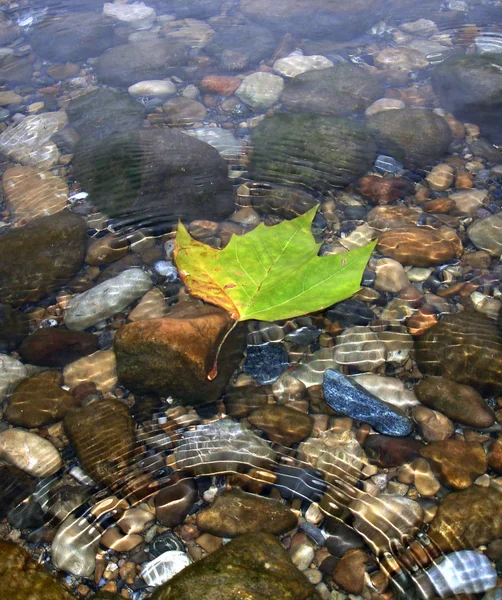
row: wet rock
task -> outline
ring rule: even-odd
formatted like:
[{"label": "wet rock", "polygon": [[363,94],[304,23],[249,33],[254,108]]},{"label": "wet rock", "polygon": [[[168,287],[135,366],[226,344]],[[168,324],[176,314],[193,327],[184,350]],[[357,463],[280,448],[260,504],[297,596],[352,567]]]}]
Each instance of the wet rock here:
[{"label": "wet rock", "polygon": [[236,95],[242,102],[256,110],[262,110],[271,106],[278,101],[284,86],[284,80],[279,76],[264,72],[257,72],[245,77],[239,87],[236,91]]},{"label": "wet rock", "polygon": [[444,191],[448,189],[453,182],[454,178],[454,171],[452,167],[447,164],[442,163],[435,166],[427,176],[426,179],[429,185],[429,187],[435,191]]},{"label": "wet rock", "polygon": [[239,206],[251,207],[259,213],[267,215],[270,214],[276,215],[284,219],[291,219],[303,214],[315,206],[318,202],[313,196],[301,190],[284,186],[274,185],[261,183],[257,184],[250,183],[241,185],[237,190],[238,202]]},{"label": "wet rock", "polygon": [[327,488],[322,472],[309,466],[303,467],[297,467],[289,465],[279,464],[276,471],[277,480],[274,485],[280,492],[282,498],[289,499],[298,498],[302,500],[307,500],[317,502],[321,500]]},{"label": "wet rock", "polygon": [[415,190],[414,184],[404,178],[391,176],[382,177],[370,175],[364,177],[360,180],[359,185],[362,194],[370,199],[373,204],[381,204],[385,205],[405,196],[414,194]]},{"label": "wet rock", "polygon": [[379,435],[369,435],[364,442],[364,449],[372,463],[374,463],[381,467],[388,468],[397,467],[412,461],[420,456],[420,450],[424,444],[418,440],[410,438],[398,438]]},{"label": "wet rock", "polygon": [[28,475],[20,469],[11,465],[4,464],[0,466],[0,518],[5,518],[9,512],[29,497],[36,487],[36,479]]},{"label": "wet rock", "polygon": [[427,408],[421,405],[418,405],[412,408],[412,416],[417,425],[418,431],[425,442],[435,442],[448,439],[453,436],[455,429],[455,425],[450,419],[440,412]]},{"label": "wet rock", "polygon": [[62,467],[62,459],[57,449],[47,440],[38,435],[29,432],[22,429],[12,428],[0,432],[0,458],[6,462],[24,471],[25,473],[34,477],[46,477],[55,473]]},{"label": "wet rock", "polygon": [[128,253],[128,245],[127,241],[114,234],[107,234],[102,237],[94,238],[89,242],[85,258],[86,265],[97,266],[110,263],[123,257]]},{"label": "wet rock", "polygon": [[421,403],[441,412],[458,423],[481,428],[490,427],[494,422],[495,416],[480,394],[470,386],[462,385],[441,377],[427,377],[418,383],[415,389],[416,394]]},{"label": "wet rock", "polygon": [[268,405],[254,411],[247,419],[254,426],[266,432],[271,441],[288,447],[295,443],[302,441],[311,433],[313,425],[313,420],[311,416],[284,405]]},{"label": "wet rock", "polygon": [[265,119],[253,132],[253,154],[250,169],[255,180],[273,183],[296,184],[302,188],[321,191],[333,187],[343,187],[356,179],[370,168],[375,158],[375,149],[366,129],[355,122],[325,116],[280,114]]},{"label": "wet rock", "polygon": [[224,402],[227,414],[232,417],[237,419],[245,417],[255,410],[267,404],[268,397],[267,390],[263,385],[258,387],[251,385],[247,386],[241,386],[232,388],[227,391],[224,396]]},{"label": "wet rock", "polygon": [[6,396],[12,392],[17,384],[28,376],[28,370],[25,365],[18,360],[10,356],[4,354],[0,354],[0,400],[3,401]]},{"label": "wet rock", "polygon": [[200,425],[194,430],[185,432],[184,436],[175,452],[175,458],[178,468],[189,470],[196,475],[213,474],[224,472],[241,472],[252,467],[262,467],[271,468],[276,455],[266,441],[231,419],[224,419],[205,425]]},{"label": "wet rock", "polygon": [[421,371],[426,374],[444,377],[465,385],[470,385],[482,393],[493,394],[499,394],[502,390],[501,374],[502,370],[502,341],[494,321],[478,313],[472,312],[463,312],[446,316],[436,325],[430,328],[416,343],[415,349],[417,362]]},{"label": "wet rock", "polygon": [[468,234],[469,238],[478,249],[487,251],[493,256],[498,257],[502,255],[502,244],[500,232],[502,228],[502,214],[498,213],[476,221],[468,228]]},{"label": "wet rock", "polygon": [[203,92],[219,94],[223,96],[232,96],[242,82],[241,78],[222,75],[210,75],[203,78],[200,84],[200,88]]},{"label": "wet rock", "polygon": [[350,511],[355,515],[354,524],[355,530],[361,534],[372,548],[384,551],[389,551],[389,542],[393,539],[401,540],[403,535],[414,535],[421,526],[423,518],[423,509],[418,503],[408,498],[393,494],[382,494],[376,497],[365,494],[362,498],[354,500],[349,507]]},{"label": "wet rock", "polygon": [[473,217],[476,214],[477,210],[489,204],[489,191],[481,189],[470,189],[450,194],[449,196],[455,203],[455,207],[460,214],[465,214]]},{"label": "wet rock", "polygon": [[2,65],[0,68],[0,81],[7,84],[24,83],[32,78],[34,70],[30,58],[21,57],[17,57],[13,55],[10,55],[2,61]]},{"label": "wet rock", "polygon": [[118,332],[115,338],[114,347],[117,358],[117,369],[119,380],[127,387],[134,390],[152,391],[163,394],[171,394],[180,401],[190,404],[214,401],[219,398],[223,389],[242,356],[245,340],[245,331],[237,327],[228,337],[219,354],[217,375],[211,382],[206,378],[213,368],[218,346],[232,324],[227,312],[217,307],[181,303],[172,309],[165,318],[134,322],[127,325]]},{"label": "wet rock", "polygon": [[336,342],[334,356],[335,361],[341,365],[349,365],[353,366],[360,371],[370,371],[385,363],[386,357],[386,350],[385,345],[379,338],[377,334],[368,327],[356,326],[347,329],[337,337]]},{"label": "wet rock", "polygon": [[133,29],[147,29],[151,27],[156,17],[155,10],[151,7],[144,4],[144,2],[134,2],[130,4],[121,4],[105,3],[103,7],[103,14],[119,23],[130,27]]},{"label": "wet rock", "polygon": [[0,588],[5,596],[11,600],[22,600],[31,596],[42,599],[59,600],[72,600],[73,596],[62,583],[58,581],[33,559],[23,548],[8,541],[0,540]]},{"label": "wet rock", "polygon": [[442,107],[454,113],[457,118],[465,122],[472,122],[479,125],[484,136],[492,143],[499,144],[502,140],[502,129],[499,124],[502,107],[501,100],[502,87],[501,56],[493,54],[468,56],[461,54],[449,58],[436,67],[432,75],[432,83],[434,91],[438,94]]},{"label": "wet rock", "polygon": [[372,394],[391,405],[401,409],[407,409],[419,403],[417,398],[413,392],[406,389],[403,381],[390,377],[386,377],[374,374],[359,375],[354,378],[357,383]]},{"label": "wet rock", "polygon": [[459,257],[462,251],[462,245],[460,240],[452,230],[435,230],[422,227],[403,227],[380,234],[377,247],[378,251],[385,256],[389,256],[404,265],[412,265],[420,267],[425,267],[442,264],[447,261]]},{"label": "wet rock", "polygon": [[401,110],[394,110],[386,111],[370,116],[366,121],[369,129],[373,135],[380,151],[385,154],[392,156],[407,166],[423,167],[440,159],[447,151],[451,138],[451,131],[446,121],[431,111],[423,109],[406,108]]},{"label": "wet rock", "polygon": [[237,489],[233,489],[218,495],[210,507],[201,511],[197,515],[197,525],[200,530],[221,537],[234,537],[255,532],[263,532],[275,534],[281,534],[294,528],[297,524],[297,518],[295,514],[277,500],[243,492]]},{"label": "wet rock", "polygon": [[71,515],[62,522],[52,542],[51,551],[51,556],[55,566],[64,571],[80,577],[91,578],[95,570],[95,566],[96,554],[99,546],[100,532],[87,521],[84,517],[78,518]]},{"label": "wet rock", "polygon": [[204,49],[206,53],[219,59],[221,69],[229,71],[237,71],[241,72],[258,63],[272,54],[276,45],[275,35],[268,29],[245,20],[222,16],[211,20],[210,25],[215,30],[215,34],[211,41]]},{"label": "wet rock", "polygon": [[376,263],[375,272],[376,272],[375,289],[382,291],[396,293],[407,287],[409,287],[410,283],[402,265],[398,262],[392,259],[386,258],[382,258]]},{"label": "wet rock", "polygon": [[259,384],[267,384],[272,383],[284,372],[288,365],[288,358],[287,353],[283,345],[278,343],[266,343],[255,345],[249,345],[246,350],[246,358],[243,367],[243,371],[254,378]]},{"label": "wet rock", "polygon": [[133,310],[129,313],[128,318],[131,321],[137,321],[156,318],[163,318],[169,312],[169,307],[163,294],[159,288],[153,288],[143,296]]},{"label": "wet rock", "polygon": [[333,575],[333,581],[338,585],[348,592],[354,594],[361,594],[364,583],[364,578],[369,557],[363,549],[349,549],[340,559],[335,568]]},{"label": "wet rock", "polygon": [[203,48],[208,45],[215,35],[215,31],[204,21],[196,19],[185,19],[183,20],[167,22],[161,30],[164,34],[165,38],[179,41],[187,45],[192,48]]},{"label": "wet rock", "polygon": [[[349,5],[341,1],[327,2],[323,0],[315,0],[311,2],[304,0],[281,0],[274,5],[274,10],[270,11],[266,0],[240,0],[241,11],[251,20],[271,27],[275,30],[289,32],[298,37],[317,38],[328,38],[343,41],[350,40],[367,31],[375,21],[375,16],[380,10],[380,2],[370,4],[365,0],[359,0]],[[316,18],[311,18],[314,13]]]},{"label": "wet rock", "polygon": [[74,161],[75,175],[89,193],[94,204],[105,213],[118,219],[118,226],[135,226],[139,224],[166,229],[181,218],[189,221],[197,219],[223,220],[234,210],[234,204],[231,196],[227,164],[217,151],[208,144],[169,128],[142,130],[110,135],[101,140],[85,139],[76,147]]},{"label": "wet rock", "polygon": [[83,468],[89,476],[97,482],[112,486],[120,483],[122,477],[126,477],[128,461],[132,458],[135,442],[134,425],[128,409],[121,401],[109,399],[96,401],[84,407],[71,410],[64,419],[64,430],[78,456]]},{"label": "wet rock", "polygon": [[114,389],[117,383],[116,362],[115,355],[113,350],[102,350],[81,358],[66,365],[63,373],[65,384],[72,389],[83,383],[89,383],[93,384],[94,388],[103,393],[110,392]]},{"label": "wet rock", "polygon": [[74,397],[61,387],[62,377],[58,371],[43,371],[26,379],[19,384],[14,392],[8,399],[6,408],[4,412],[4,418],[13,425],[29,429],[36,428],[62,420],[68,411],[79,403]]},{"label": "wet rock", "polygon": [[374,58],[375,66],[381,69],[390,69],[399,71],[403,71],[407,73],[418,71],[427,67],[429,62],[424,54],[417,50],[403,46],[393,46],[381,50]]},{"label": "wet rock", "polygon": [[421,213],[417,208],[409,208],[405,205],[387,206],[377,206],[368,212],[366,219],[369,226],[381,231],[390,230],[416,225],[420,217]]},{"label": "wet rock", "polygon": [[55,144],[50,140],[51,136],[64,128],[67,123],[67,117],[64,111],[48,112],[26,117],[19,124],[13,123],[0,134],[0,150],[9,157],[12,161],[21,163],[22,165],[36,168],[40,170],[46,170],[57,164],[59,157],[59,152]]},{"label": "wet rock", "polygon": [[281,102],[289,111],[300,112],[308,112],[338,116],[347,116],[364,111],[372,102],[383,95],[383,87],[376,79],[361,68],[350,64],[340,64],[330,68],[310,71],[296,76],[286,84],[281,95]]},{"label": "wet rock", "polygon": [[133,85],[128,88],[128,93],[135,98],[148,97],[158,97],[162,98],[170,96],[176,93],[176,86],[172,81],[166,80],[143,80]]},{"label": "wet rock", "polygon": [[161,79],[176,74],[177,68],[187,64],[189,47],[176,41],[164,39],[154,39],[129,43],[116,46],[101,54],[96,63],[95,69],[98,79],[109,85],[128,87],[140,81],[147,79]]},{"label": "wet rock", "polygon": [[315,55],[305,56],[301,54],[293,53],[285,57],[280,58],[274,62],[273,69],[283,76],[291,78],[306,72],[314,70],[322,70],[333,66],[333,62],[325,57],[320,55]]},{"label": "wet rock", "polygon": [[114,33],[112,24],[101,15],[90,13],[61,14],[56,17],[51,17],[36,25],[33,29],[30,36],[30,42],[34,50],[38,55],[55,62],[61,62],[72,61],[79,62],[99,55],[112,45],[114,40]]},{"label": "wet rock", "polygon": [[[387,98],[383,97],[376,100],[365,109],[365,116],[369,117],[370,116],[386,110],[399,110],[405,108],[405,104],[402,100],[391,98]],[[399,168],[395,168],[401,163],[399,163],[390,157],[384,157],[386,158],[378,163],[381,171],[393,173],[399,171],[402,166]],[[390,159],[390,162],[385,159]]]},{"label": "wet rock", "polygon": [[350,327],[358,325],[362,326],[367,324],[376,318],[374,312],[363,301],[352,298],[341,302],[337,303],[325,311],[325,315],[330,321],[339,323],[344,329]]},{"label": "wet rock", "polygon": [[12,229],[0,238],[0,254],[3,258],[0,267],[0,300],[13,304],[21,304],[25,302],[35,302],[56,290],[69,281],[78,271],[83,263],[86,234],[86,226],[82,219],[70,211],[64,211],[55,215],[44,217],[38,217],[22,228]]},{"label": "wet rock", "polygon": [[443,551],[477,548],[480,544],[486,544],[502,536],[502,493],[497,486],[489,487],[482,487],[474,485],[463,491],[449,494],[441,500],[438,510],[430,525],[428,534],[432,541]]},{"label": "wet rock", "polygon": [[100,284],[81,294],[76,295],[71,299],[65,312],[64,321],[69,330],[82,331],[106,319],[123,310],[135,300],[142,296],[152,288],[153,284],[150,276],[141,269],[128,269],[119,275]]},{"label": "wet rock", "polygon": [[141,576],[149,586],[158,586],[170,580],[175,575],[181,571],[192,562],[188,554],[176,550],[174,551],[167,551],[144,565],[141,572]]},{"label": "wet rock", "polygon": [[[0,304],[0,353],[7,353],[17,348],[27,336],[29,332],[29,319],[23,312],[14,309],[8,304]],[[28,360],[27,362],[32,362]]]},{"label": "wet rock", "polygon": [[155,511],[156,517],[159,523],[167,527],[175,527],[181,524],[192,508],[198,497],[197,490],[193,479],[189,477],[184,477],[177,473],[173,473],[169,478],[154,499]]},{"label": "wet rock", "polygon": [[240,596],[252,598],[281,598],[291,600],[319,600],[320,597],[314,587],[293,564],[281,544],[269,533],[251,533],[237,538],[203,559],[189,566],[154,592],[152,600],[188,600],[192,598],[218,598],[218,600],[230,600]]},{"label": "wet rock", "polygon": [[68,196],[68,186],[62,179],[50,172],[39,172],[29,167],[14,167],[7,170],[2,177],[2,184],[8,208],[13,217],[13,222],[17,224],[24,223],[40,215],[49,215],[59,212],[65,208]]},{"label": "wet rock", "polygon": [[464,489],[470,487],[476,478],[486,472],[488,466],[486,454],[482,446],[479,442],[465,442],[458,440],[441,440],[443,441],[432,442],[420,450],[421,455],[429,460],[434,471],[444,484],[456,489]]},{"label": "wet rock", "polygon": [[336,371],[330,369],[325,372],[323,387],[325,400],[329,406],[338,412],[370,424],[376,430],[384,434],[398,436],[406,436],[411,432],[412,426],[410,421],[403,413],[383,402],[365,390],[354,381]]},{"label": "wet rock", "polygon": [[163,110],[166,115],[167,123],[172,126],[191,126],[196,122],[206,120],[207,116],[207,111],[204,105],[201,103],[191,99],[182,97],[176,97],[167,101],[163,106]]}]

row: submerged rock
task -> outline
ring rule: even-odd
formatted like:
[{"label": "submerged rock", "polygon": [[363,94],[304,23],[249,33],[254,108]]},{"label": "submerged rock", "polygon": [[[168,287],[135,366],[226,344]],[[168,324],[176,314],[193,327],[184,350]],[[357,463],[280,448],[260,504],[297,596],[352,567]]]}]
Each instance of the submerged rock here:
[{"label": "submerged rock", "polygon": [[477,220],[469,227],[467,232],[470,240],[478,249],[486,251],[496,257],[502,256],[502,237],[501,233],[502,227],[502,214],[498,213],[482,219]]},{"label": "submerged rock", "polygon": [[38,328],[34,333],[24,339],[23,343],[19,346],[18,351],[24,361],[31,364],[49,367],[62,367],[96,351],[98,347],[98,336],[89,333],[70,331],[61,327]]},{"label": "submerged rock", "polygon": [[195,598],[203,598],[207,600],[232,600],[239,597],[254,600],[265,598],[287,600],[319,600],[320,597],[314,587],[308,580],[293,564],[283,546],[269,533],[251,533],[237,538],[203,559],[189,566],[155,591],[152,600],[191,600]]},{"label": "submerged rock", "polygon": [[19,428],[11,428],[0,432],[0,459],[20,469],[32,477],[46,477],[54,474],[62,467],[62,460],[58,451],[51,442],[38,435]]},{"label": "submerged rock", "polygon": [[98,549],[101,533],[93,526],[89,523],[85,517],[77,518],[70,515],[63,522],[58,529],[52,543],[51,552],[52,559],[56,567],[79,577],[89,578],[93,575],[95,568],[96,553]]},{"label": "submerged rock", "polygon": [[12,229],[0,238],[0,255],[2,259],[0,266],[0,300],[13,304],[21,304],[27,302],[35,302],[55,291],[68,282],[78,271],[83,263],[86,238],[86,225],[82,218],[69,211],[63,211],[58,214],[34,219],[24,227]]},{"label": "submerged rock", "polygon": [[5,518],[9,512],[29,497],[36,487],[37,480],[16,467],[4,464],[0,466],[0,518]]},{"label": "submerged rock", "polygon": [[[8,304],[0,304],[0,353],[7,353],[17,348],[29,334],[29,319],[22,311],[16,310]],[[32,362],[28,360],[27,362]]]}]

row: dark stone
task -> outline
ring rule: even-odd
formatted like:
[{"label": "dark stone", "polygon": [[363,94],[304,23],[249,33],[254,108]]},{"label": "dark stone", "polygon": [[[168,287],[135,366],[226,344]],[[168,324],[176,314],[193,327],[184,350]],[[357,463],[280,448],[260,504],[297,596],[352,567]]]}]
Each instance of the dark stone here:
[{"label": "dark stone", "polygon": [[234,208],[226,162],[212,146],[180,132],[166,128],[162,129],[146,129],[110,135],[101,140],[82,139],[75,150],[74,163],[75,176],[90,194],[90,199],[97,207],[108,215],[117,219],[116,227],[163,226],[165,230],[176,223],[180,218],[188,221],[196,219],[222,220],[229,216]]},{"label": "dark stone", "polygon": [[116,134],[137,129],[142,126],[145,115],[144,107],[128,94],[107,88],[99,88],[88,93],[71,100],[66,110],[71,124],[80,136],[101,139],[113,133]]},{"label": "dark stone", "polygon": [[37,480],[16,467],[8,465],[0,465],[0,518],[5,518],[9,511],[28,498],[34,490],[37,484]]},{"label": "dark stone", "polygon": [[300,346],[307,346],[315,342],[319,338],[321,331],[317,327],[311,326],[303,326],[286,334],[285,339],[286,342],[290,342],[296,344]]},{"label": "dark stone", "polygon": [[305,72],[294,77],[286,84],[281,95],[280,100],[287,109],[294,112],[310,112],[341,117],[348,116],[364,111],[370,104],[384,95],[384,89],[377,79],[360,67],[350,64],[340,64],[330,68]]},{"label": "dark stone", "polygon": [[454,113],[456,117],[463,121],[474,122],[480,126],[482,134],[491,142],[497,144],[502,143],[502,128],[501,124],[502,108],[502,57],[498,54],[484,54],[482,55],[456,55],[452,56],[437,66],[432,75],[432,83],[434,91],[438,94],[442,107]]},{"label": "dark stone", "polygon": [[349,299],[334,305],[325,311],[325,316],[332,322],[337,322],[344,328],[346,328],[358,325],[366,326],[373,320],[376,318],[374,312],[370,309],[366,303],[356,299]]},{"label": "dark stone", "polygon": [[64,14],[56,17],[50,17],[34,27],[30,37],[30,42],[34,50],[38,55],[55,62],[82,61],[99,55],[112,45],[114,40],[114,29],[111,22],[100,14],[90,13],[83,13]]},{"label": "dark stone", "polygon": [[314,587],[300,571],[294,566],[282,544],[272,534],[262,533],[251,533],[238,537],[206,557],[190,565],[154,591],[152,600],[191,600],[202,597],[206,600],[234,600],[239,597],[251,600],[258,600],[262,598],[281,600],[319,600],[320,597]]},{"label": "dark stone", "polygon": [[175,527],[183,522],[185,518],[192,508],[198,497],[197,489],[194,482],[193,478],[187,477],[179,473],[173,473],[165,483],[163,487],[157,494],[154,499],[155,512],[157,520],[161,525],[168,527]]},{"label": "dark stone", "polygon": [[133,253],[129,253],[129,254],[105,267],[101,272],[96,281],[97,285],[114,277],[126,270],[133,267],[142,267],[143,264],[139,256]]},{"label": "dark stone", "polygon": [[446,316],[417,340],[415,347],[416,360],[420,369],[424,374],[441,376],[461,384],[472,386],[483,394],[500,394],[502,390],[502,338],[494,321],[479,313],[472,311],[468,311]]},{"label": "dark stone", "polygon": [[384,434],[392,436],[407,436],[413,428],[413,422],[400,411],[371,394],[361,386],[338,371],[328,369],[324,375],[323,388],[325,401],[333,410],[369,424],[376,430]]},{"label": "dark stone", "polygon": [[274,382],[288,366],[288,358],[287,353],[283,345],[279,343],[265,343],[257,345],[251,345],[247,347],[246,356],[243,367],[243,371],[252,377],[260,384],[269,384]]},{"label": "dark stone", "polygon": [[339,42],[349,40],[364,33],[378,20],[382,7],[380,0],[373,2],[366,0],[355,0],[349,3],[339,0],[275,0],[272,11],[268,0],[241,0],[240,5],[242,13],[251,20],[264,24],[282,32],[289,32],[300,38],[327,38],[334,39]]},{"label": "dark stone", "polygon": [[279,491],[282,497],[286,499],[298,498],[316,502],[320,500],[327,488],[327,484],[324,482],[322,472],[308,466],[302,467],[281,464],[277,467],[276,474],[277,478],[274,485]]},{"label": "dark stone", "polygon": [[331,535],[326,539],[325,546],[334,557],[340,558],[349,550],[357,548],[363,548],[365,544],[364,539],[352,528],[345,524],[339,524],[331,531]]},{"label": "dark stone", "polygon": [[450,128],[444,119],[429,110],[417,108],[405,108],[401,110],[383,111],[366,118],[367,125],[374,137],[380,152],[395,158],[407,166],[425,167],[441,159],[448,149],[452,136]]},{"label": "dark stone", "polygon": [[30,501],[29,502],[20,504],[10,510],[7,516],[8,521],[11,526],[17,529],[31,529],[41,527],[44,523],[44,518],[45,514],[38,502]]},{"label": "dark stone", "polygon": [[318,204],[318,200],[311,195],[301,190],[289,187],[262,183],[251,183],[247,189],[249,195],[239,197],[240,203],[244,206],[250,206],[260,213],[266,215],[270,214],[279,216],[280,218],[289,220],[297,217],[303,214]]},{"label": "dark stone", "polygon": [[86,240],[86,226],[83,220],[70,211],[64,210],[54,215],[35,218],[23,227],[10,230],[0,238],[0,255],[2,259],[0,266],[0,301],[16,304],[35,302],[54,292],[71,280],[81,267],[83,263]]},{"label": "dark stone", "polygon": [[227,414],[231,417],[238,419],[246,417],[253,411],[267,404],[268,395],[266,387],[262,386],[258,387],[249,385],[232,388],[225,393],[224,398],[224,402]]},{"label": "dark stone", "polygon": [[218,17],[210,21],[210,25],[215,29],[216,33],[211,41],[203,48],[207,54],[218,57],[222,69],[229,71],[240,71],[248,69],[252,65],[257,64],[263,59],[270,57],[274,50],[276,45],[275,37],[270,30],[252,23],[228,17]]},{"label": "dark stone", "polygon": [[150,553],[155,557],[159,556],[167,551],[174,551],[187,552],[184,543],[172,532],[168,531],[160,535],[157,535],[149,545]]},{"label": "dark stone", "polygon": [[415,459],[420,457],[420,450],[424,445],[421,441],[411,438],[398,438],[381,435],[369,435],[364,442],[364,449],[368,457],[372,463],[384,468],[391,468],[398,467]]},{"label": "dark stone", "polygon": [[61,327],[50,327],[38,329],[24,340],[18,350],[19,353],[25,362],[37,365],[51,367],[63,367],[66,365],[94,352],[98,349],[98,337],[89,333],[70,331]]},{"label": "dark stone", "polygon": [[179,71],[179,67],[187,64],[189,55],[189,47],[179,42],[167,39],[156,39],[154,40],[140,41],[119,45],[109,49],[100,56],[96,63],[95,68],[96,75],[102,82],[112,86],[125,87],[143,80],[162,79],[175,74]]},{"label": "dark stone", "polygon": [[336,187],[344,187],[354,181],[368,170],[374,162],[376,150],[368,131],[362,124],[333,117],[304,114],[277,114],[266,119],[253,131],[253,151],[250,169],[251,177],[259,181],[296,185],[304,189],[321,192]]},{"label": "dark stone", "polygon": [[29,320],[23,312],[13,309],[9,304],[0,304],[0,353],[7,353],[17,348],[29,333]]}]

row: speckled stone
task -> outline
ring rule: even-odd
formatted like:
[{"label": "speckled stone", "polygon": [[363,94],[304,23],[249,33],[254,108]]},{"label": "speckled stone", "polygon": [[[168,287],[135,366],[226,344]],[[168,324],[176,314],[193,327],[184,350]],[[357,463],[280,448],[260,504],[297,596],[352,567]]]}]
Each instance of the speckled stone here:
[{"label": "speckled stone", "polygon": [[355,382],[337,371],[329,369],[325,373],[323,387],[325,399],[329,406],[338,412],[367,423],[383,434],[397,436],[406,436],[412,431],[412,422],[400,411],[383,402],[365,390]]}]

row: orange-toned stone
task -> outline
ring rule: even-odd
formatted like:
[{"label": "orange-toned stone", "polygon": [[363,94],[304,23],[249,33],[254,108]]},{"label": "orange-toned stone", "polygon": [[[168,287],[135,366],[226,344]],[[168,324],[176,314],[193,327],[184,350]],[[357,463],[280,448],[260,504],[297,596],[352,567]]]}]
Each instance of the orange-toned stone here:
[{"label": "orange-toned stone", "polygon": [[333,579],[335,583],[343,588],[350,593],[360,595],[363,589],[366,566],[369,561],[369,558],[365,551],[359,548],[347,550],[336,566],[333,575]]},{"label": "orange-toned stone", "polygon": [[241,84],[242,80],[237,77],[214,75],[210,75],[203,78],[201,82],[200,87],[203,92],[219,94],[225,96],[232,96]]},{"label": "orange-toned stone", "polygon": [[438,322],[432,307],[424,304],[417,313],[408,318],[407,323],[408,329],[410,334],[416,336],[420,336]]},{"label": "orange-toned stone", "polygon": [[409,181],[403,178],[395,177],[381,177],[370,175],[363,178],[359,181],[361,193],[371,199],[374,204],[388,204],[398,199],[414,193],[415,189],[413,184]]},{"label": "orange-toned stone", "polygon": [[455,189],[470,189],[474,187],[473,183],[473,179],[472,174],[465,170],[457,170],[455,178]]},{"label": "orange-toned stone", "polygon": [[441,197],[436,199],[425,202],[423,206],[424,211],[430,213],[442,213],[447,214],[456,206],[455,201],[449,198],[445,197]]}]

